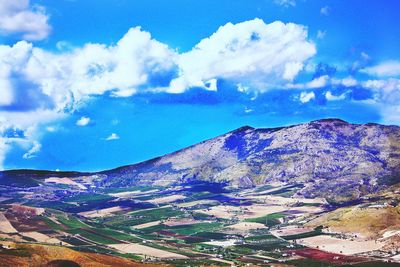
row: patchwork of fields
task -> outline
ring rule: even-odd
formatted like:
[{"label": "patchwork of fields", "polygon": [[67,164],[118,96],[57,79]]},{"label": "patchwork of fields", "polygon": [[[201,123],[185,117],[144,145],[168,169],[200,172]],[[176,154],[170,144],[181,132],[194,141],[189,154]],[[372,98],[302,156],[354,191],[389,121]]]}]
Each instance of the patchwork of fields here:
[{"label": "patchwork of fields", "polygon": [[[35,189],[24,189],[17,193],[1,188],[1,193],[4,197],[0,203],[0,259],[26,259],[32,256],[34,252],[20,247],[24,245],[39,245],[52,249],[66,247],[70,250],[89,255],[101,254],[135,263],[168,264],[178,266],[220,266],[255,264],[265,266],[340,266],[348,264],[355,266],[395,266],[395,263],[386,263],[382,261],[377,265],[371,265],[378,260],[387,259],[389,252],[384,249],[385,244],[382,240],[366,241],[354,236],[349,237],[312,223],[323,214],[335,209],[327,204],[324,199],[307,199],[295,197],[295,193],[301,187],[284,185],[264,186],[239,191],[210,184],[174,187],[166,189],[151,187],[132,187],[109,190],[97,189],[93,191],[83,190],[83,186],[68,190],[68,185],[75,187],[74,183],[53,183],[53,198],[30,191]],[[66,260],[68,256],[58,255]],[[73,259],[79,262],[79,256]]]}]

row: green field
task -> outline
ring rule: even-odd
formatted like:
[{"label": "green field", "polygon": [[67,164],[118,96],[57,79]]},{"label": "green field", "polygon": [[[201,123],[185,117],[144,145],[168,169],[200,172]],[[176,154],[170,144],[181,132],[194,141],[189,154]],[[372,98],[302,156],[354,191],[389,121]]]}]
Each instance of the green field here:
[{"label": "green field", "polygon": [[[286,251],[305,248],[295,244],[292,240],[319,235],[323,234],[321,226],[309,232],[278,238],[271,234],[271,230],[276,230],[283,226],[299,224],[289,223],[289,213],[279,212],[260,217],[241,219],[234,216],[222,219],[211,216],[204,211],[207,207],[225,205],[231,206],[248,205],[243,203],[263,204],[257,199],[242,200],[237,198],[237,191],[229,195],[214,199],[218,195],[207,191],[185,192],[187,202],[212,198],[213,203],[182,207],[176,202],[168,203],[163,206],[155,208],[147,201],[153,199],[174,194],[178,194],[169,189],[164,193],[160,187],[157,192],[149,193],[143,196],[124,199],[113,198],[107,194],[139,190],[143,192],[153,190],[155,187],[139,187],[135,186],[127,188],[109,189],[91,194],[76,193],[60,201],[55,201],[32,199],[26,200],[27,204],[38,207],[46,207],[45,213],[39,216],[36,222],[39,231],[71,245],[72,249],[80,251],[100,253],[119,256],[137,260],[141,259],[140,255],[128,254],[122,254],[106,245],[113,244],[136,243],[166,251],[188,256],[188,260],[162,260],[161,263],[166,263],[172,266],[225,266],[230,264],[214,261],[209,259],[217,257],[230,261],[237,265],[245,265],[250,262],[262,266],[268,266],[261,256],[267,256],[276,259],[275,263],[281,263],[290,266],[309,267],[320,266],[327,267],[339,266],[328,262],[306,259],[287,259]],[[115,205],[118,201],[127,207],[126,211],[95,218],[88,218],[78,215],[83,210],[96,210],[100,208]],[[241,222],[252,222],[264,224],[268,228],[251,230],[233,229],[229,226]],[[297,190],[298,186],[288,186],[271,191],[270,195],[290,196]],[[171,218],[175,219],[186,218],[195,221],[191,224],[175,226],[169,226],[163,223]],[[374,262],[350,265],[361,267],[387,266],[389,267],[398,265],[379,263]],[[28,253],[23,250],[16,250],[5,252],[0,249],[0,254],[8,253],[28,257]],[[256,187],[255,192],[247,191],[253,196],[274,187],[268,186]],[[155,221],[161,221],[156,225],[139,230],[134,226]],[[5,211],[10,207],[6,204],[0,206],[0,211]],[[320,206],[320,204],[301,204],[297,206]],[[33,239],[25,238],[26,243],[36,243]],[[203,242],[214,242],[212,246]],[[231,245],[225,246],[224,241]],[[283,223],[282,218],[288,218]],[[31,223],[28,219],[26,224]],[[230,243],[233,238],[234,243]]]},{"label": "green field", "polygon": [[284,213],[274,213],[268,215],[256,218],[245,219],[246,222],[252,222],[265,224],[267,226],[274,226],[280,223],[278,219],[286,217],[286,214]]}]

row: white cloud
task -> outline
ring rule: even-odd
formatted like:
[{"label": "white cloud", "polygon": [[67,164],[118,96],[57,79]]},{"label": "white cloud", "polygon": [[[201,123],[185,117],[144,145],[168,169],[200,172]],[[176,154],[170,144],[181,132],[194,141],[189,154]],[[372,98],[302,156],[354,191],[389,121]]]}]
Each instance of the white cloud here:
[{"label": "white cloud", "polygon": [[374,97],[377,102],[382,102],[389,105],[400,105],[400,79],[389,78],[391,79],[383,80],[369,80],[365,81],[362,85],[366,88],[370,89],[375,93]]},{"label": "white cloud", "polygon": [[119,135],[115,133],[112,133],[111,135],[104,139],[107,141],[116,140],[120,139]]},{"label": "white cloud", "polygon": [[388,106],[383,108],[382,112],[383,122],[387,124],[392,124],[399,125],[400,123],[400,105],[396,105],[392,106]]},{"label": "white cloud", "polygon": [[313,92],[301,92],[300,96],[299,98],[300,102],[305,103],[307,103],[312,100],[315,99],[315,93]]},{"label": "white cloud", "polygon": [[380,110],[384,123],[391,124],[400,124],[400,117],[399,113],[400,109],[400,79],[390,78],[385,80],[368,80],[362,83],[362,86],[372,90],[374,94],[374,98],[372,104],[380,108]]},{"label": "white cloud", "polygon": [[205,83],[205,89],[211,91],[217,91],[217,79],[212,79],[206,82]]},{"label": "white cloud", "polygon": [[0,33],[5,35],[16,34],[21,35],[24,40],[40,40],[45,39],[49,35],[51,28],[48,23],[48,17],[43,6],[30,6],[29,0],[0,0]]},{"label": "white cloud", "polygon": [[10,106],[14,102],[15,98],[15,92],[13,87],[12,76],[20,70],[26,62],[26,57],[27,51],[31,50],[31,45],[24,42],[20,42],[11,47],[0,45],[0,101],[0,106]]},{"label": "white cloud", "polygon": [[[187,53],[180,54],[166,45],[153,39],[148,32],[142,31],[140,27],[132,28],[114,45],[89,43],[79,47],[73,47],[62,42],[58,46],[60,50],[56,53],[35,47],[27,41],[20,41],[13,45],[0,45],[0,116],[5,126],[0,127],[0,145],[4,148],[2,154],[17,141],[4,138],[4,132],[7,127],[16,127],[25,133],[29,129],[43,129],[48,132],[52,131],[51,127],[46,130],[47,125],[71,113],[91,96],[107,93],[114,97],[128,97],[138,92],[148,91],[157,92],[166,91],[175,93],[184,91],[194,86],[199,86],[207,90],[217,90],[218,78],[226,79],[248,90],[263,91],[273,88],[284,87],[286,83],[292,81],[311,57],[316,53],[315,45],[307,40],[307,28],[298,24],[277,22],[265,24],[260,18],[236,24],[229,23],[219,28],[212,36],[204,39]],[[29,8],[29,1],[8,1],[8,3],[0,2],[0,14],[31,13],[31,22],[35,18],[42,22],[42,27],[32,28],[22,28],[21,33],[25,35],[25,39],[36,39],[45,38],[50,29],[43,9]],[[24,148],[30,150],[42,136],[38,133],[26,138]],[[175,77],[170,84],[159,81],[162,76]],[[83,119],[79,124],[86,125],[89,120]]]},{"label": "white cloud", "polygon": [[[140,26],[129,30],[115,46],[108,46],[101,44],[87,44],[81,48],[57,55],[38,49],[32,49],[32,56],[27,63],[26,73],[28,77],[38,83],[45,94],[50,96],[63,106],[72,101],[77,102],[90,95],[99,95],[109,91],[116,97],[127,97],[140,90],[146,90],[153,76],[163,73],[172,71],[176,67],[175,63],[176,53],[165,45],[152,39],[149,33],[140,30]],[[151,87],[160,86],[156,84]]]},{"label": "white cloud", "polygon": [[0,72],[0,102],[0,106],[10,106],[13,101],[13,97],[12,86],[9,80],[8,81],[8,77],[1,77],[2,76],[6,76],[4,72]]},{"label": "white cloud", "polygon": [[310,61],[310,63],[309,61],[306,65],[305,63],[304,70],[305,71],[308,73],[315,73],[317,66],[318,65],[314,63]]},{"label": "white cloud", "polygon": [[314,79],[308,83],[307,83],[306,87],[309,88],[320,88],[326,86],[326,85],[329,80],[329,76],[328,75],[324,75]]},{"label": "white cloud", "polygon": [[[22,157],[27,158],[34,157],[32,156],[39,151],[34,149],[40,149],[40,144],[38,140],[40,139],[41,135],[39,127],[48,123],[61,119],[65,115],[61,113],[55,113],[51,110],[45,110],[39,109],[34,111],[20,112],[4,111],[0,111],[0,170],[4,168],[4,161],[9,150],[16,145],[22,146],[23,149],[29,151]],[[23,137],[8,137],[3,135],[7,129],[17,129],[25,133]]]},{"label": "white cloud", "polygon": [[320,9],[320,14],[323,15],[327,16],[329,15],[331,10],[329,6],[325,6]]},{"label": "white cloud", "polygon": [[352,77],[349,77],[342,79],[342,84],[347,87],[357,86],[356,85],[358,84],[357,80],[356,80]]},{"label": "white cloud", "polygon": [[[46,131],[46,124],[51,123],[74,111],[78,105],[87,99],[92,95],[110,92],[115,96],[126,97],[139,90],[151,90],[160,85],[154,84],[153,76],[158,77],[160,73],[167,73],[177,68],[175,62],[177,54],[166,45],[152,39],[150,34],[137,27],[129,30],[117,44],[109,46],[102,44],[87,44],[82,47],[60,52],[56,54],[39,48],[35,48],[30,42],[21,41],[11,46],[5,45],[0,45],[0,109],[0,144],[1,148],[0,157],[0,168],[2,168],[5,155],[10,147],[23,143],[23,149],[30,150],[37,149],[41,137],[39,133],[17,139],[11,139],[3,135],[8,128],[17,128],[23,132],[33,129],[39,130],[42,126]],[[77,124],[86,125],[88,120],[84,118]],[[24,157],[31,157],[35,151],[28,151]],[[5,12],[4,3],[0,8],[0,14]]]},{"label": "white cloud", "polygon": [[317,38],[320,39],[324,39],[325,35],[326,35],[326,31],[318,30],[317,33]]},{"label": "white cloud", "polygon": [[274,0],[274,3],[281,6],[285,7],[289,7],[292,6],[292,7],[296,6],[296,0]]},{"label": "white cloud", "polygon": [[36,110],[20,112],[8,111],[0,111],[0,134],[8,128],[12,128],[14,127],[20,129],[24,131],[28,130],[31,126],[37,126],[43,124],[48,124],[55,121],[63,119],[67,114],[59,112],[55,112],[49,109],[36,109]]},{"label": "white cloud", "polygon": [[111,94],[112,97],[129,97],[133,95],[138,91],[134,89],[123,89],[125,90],[121,90],[113,91]]},{"label": "white cloud", "polygon": [[359,84],[359,82],[351,76],[348,76],[348,77],[341,79],[331,79],[332,84],[337,85],[342,85],[346,87],[351,87],[355,86]]},{"label": "white cloud", "polygon": [[251,89],[247,86],[245,86],[240,83],[238,83],[237,86],[237,90],[240,92],[245,93],[249,91]]},{"label": "white cloud", "polygon": [[58,127],[56,126],[49,126],[45,127],[46,131],[53,133],[57,131],[58,131]]},{"label": "white cloud", "polygon": [[354,72],[361,70],[367,66],[371,59],[371,58],[366,52],[362,51],[358,60],[354,61],[351,66],[351,71]]},{"label": "white cloud", "polygon": [[[153,90],[157,85],[152,80],[154,76],[171,71],[176,68],[175,61],[176,53],[165,45],[152,39],[149,33],[141,31],[138,27],[129,30],[117,44],[109,46],[101,44],[87,44],[82,47],[56,54],[39,48],[35,48],[30,42],[21,41],[11,46],[5,45],[0,45],[0,109],[0,116],[7,128],[16,127],[22,131],[26,131],[30,127],[37,128],[54,121],[74,111],[80,104],[93,95],[111,92],[115,96],[126,97],[139,90]],[[10,147],[16,140],[8,140],[5,136],[1,146]],[[32,145],[42,136],[36,135],[26,140]],[[85,125],[88,120],[84,118],[77,125]],[[0,136],[4,135],[5,129],[0,131]]]},{"label": "white cloud", "polygon": [[[150,33],[142,31],[139,27],[130,29],[116,45],[108,46],[101,44],[87,44],[82,47],[56,54],[37,48],[24,40],[12,46],[0,45],[0,82],[2,86],[0,106],[14,105],[26,89],[10,81],[16,77],[24,84],[28,84],[31,91],[26,97],[34,95],[41,101],[48,101],[44,103],[38,103],[37,106],[51,106],[55,112],[74,110],[75,106],[92,95],[99,95],[109,91],[113,97],[127,97],[144,90],[182,92],[193,86],[199,86],[209,90],[217,90],[217,79],[222,78],[242,83],[243,87],[250,87],[262,91],[281,86],[288,81],[292,81],[303,68],[305,62],[316,53],[315,45],[307,40],[307,31],[305,27],[290,23],[275,22],[266,25],[260,18],[236,24],[229,23],[219,28],[217,32],[208,38],[204,39],[190,51],[180,55],[165,45],[151,38]],[[169,86],[154,83],[155,78],[166,73],[173,73],[178,70],[178,77],[171,82]]]},{"label": "white cloud", "polygon": [[291,84],[292,83],[286,84],[286,86],[284,87],[291,89],[312,89],[325,87],[330,81],[330,77],[328,75],[325,75],[315,78],[309,82],[305,83],[301,83]]},{"label": "white cloud", "polygon": [[58,41],[56,44],[56,48],[60,51],[64,52],[65,51],[70,51],[74,49],[75,48],[72,44],[67,41]]},{"label": "white cloud", "polygon": [[391,60],[393,61],[389,61],[383,62],[375,66],[369,67],[361,70],[361,72],[363,72],[373,76],[384,77],[389,77],[400,76],[400,61],[399,61]]},{"label": "white cloud", "polygon": [[90,123],[91,119],[88,117],[84,117],[83,115],[78,121],[77,119],[76,125],[79,126],[86,126]]},{"label": "white cloud", "polygon": [[38,152],[40,152],[42,146],[41,145],[41,144],[36,141],[33,144],[33,145],[29,151],[23,155],[24,160],[25,159],[29,159],[35,157]]},{"label": "white cloud", "polygon": [[283,79],[288,80],[290,81],[294,79],[297,75],[303,68],[303,63],[297,62],[289,62],[285,64],[285,66],[284,71],[282,77]]},{"label": "white cloud", "polygon": [[360,54],[362,59],[365,61],[366,61],[370,60],[370,56],[365,52],[361,52],[361,54]]},{"label": "white cloud", "polygon": [[333,95],[330,91],[327,91],[325,94],[325,98],[329,101],[335,101],[344,100],[346,97],[347,92],[342,94],[338,96]]},{"label": "white cloud", "polygon": [[254,110],[250,108],[246,107],[244,110],[245,113],[252,113]]},{"label": "white cloud", "polygon": [[263,91],[281,86],[289,81],[292,81],[303,67],[304,63],[316,53],[315,45],[307,40],[307,29],[303,26],[291,23],[284,24],[278,21],[266,25],[260,18],[249,21],[236,24],[228,23],[218,29],[215,33],[199,42],[191,51],[180,55],[178,63],[180,70],[180,76],[171,82],[169,91],[176,93],[183,92],[189,87],[205,87],[205,82],[214,79],[222,78],[248,86],[256,90]]}]

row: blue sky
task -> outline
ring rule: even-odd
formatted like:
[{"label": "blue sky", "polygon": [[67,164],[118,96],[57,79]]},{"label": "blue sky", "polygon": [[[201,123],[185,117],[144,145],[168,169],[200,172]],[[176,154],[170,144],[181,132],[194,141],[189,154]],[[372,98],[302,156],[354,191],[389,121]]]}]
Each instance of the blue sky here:
[{"label": "blue sky", "polygon": [[335,117],[358,123],[374,122],[400,125],[400,30],[398,26],[399,1],[364,1],[268,0],[206,1],[176,0],[172,1],[88,0],[19,0],[0,2],[0,165],[1,169],[28,168],[93,171],[129,164],[165,154],[245,125],[256,127],[272,127],[294,124],[327,117]]}]

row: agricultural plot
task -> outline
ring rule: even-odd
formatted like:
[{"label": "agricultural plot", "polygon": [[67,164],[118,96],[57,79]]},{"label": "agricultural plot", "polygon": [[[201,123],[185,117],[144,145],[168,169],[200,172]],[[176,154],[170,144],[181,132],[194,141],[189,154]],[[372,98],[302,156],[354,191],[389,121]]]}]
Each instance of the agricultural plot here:
[{"label": "agricultural plot", "polygon": [[5,233],[17,233],[17,231],[12,225],[3,213],[0,213],[0,232]]},{"label": "agricultural plot", "polygon": [[154,257],[164,259],[184,259],[188,258],[186,256],[175,253],[169,252],[164,250],[153,248],[151,247],[138,244],[115,244],[111,245],[108,245],[112,248],[116,249],[122,253],[138,254],[140,255]]},{"label": "agricultural plot", "polygon": [[[56,238],[52,237],[49,236],[39,232],[24,232],[20,235],[31,238],[37,241],[38,242],[42,243],[57,244],[61,244],[62,242],[62,241]],[[64,243],[64,245],[68,245],[70,244]]]},{"label": "agricultural plot", "polygon": [[[42,208],[40,215],[13,211],[11,205],[7,204],[0,205],[0,237],[19,242],[62,245],[81,252],[91,252],[113,255],[141,261],[156,261],[177,266],[200,266],[209,265],[218,266],[254,264],[262,265],[271,264],[284,264],[295,266],[337,266],[338,262],[357,264],[365,263],[365,257],[359,257],[357,253],[375,251],[381,248],[380,244],[364,243],[369,249],[356,249],[361,243],[335,237],[324,232],[322,227],[305,226],[303,220],[310,220],[325,209],[325,201],[321,199],[307,199],[294,197],[299,186],[273,185],[233,192],[223,188],[199,184],[199,185],[175,187],[168,189],[149,187],[132,187],[83,193],[78,185],[73,186],[77,191],[66,196],[65,192],[56,191],[57,200],[41,199],[27,199],[24,204]],[[341,254],[341,261],[333,260]]]},{"label": "agricultural plot", "polygon": [[112,207],[108,208],[95,210],[91,211],[81,212],[77,214],[88,218],[105,217],[111,214],[123,211],[125,209],[119,206],[115,206],[117,207]]},{"label": "agricultural plot", "polygon": [[341,254],[347,255],[351,255],[378,250],[382,247],[382,243],[378,241],[374,241],[372,240],[368,241],[362,240],[364,241],[351,240],[333,237],[331,236],[322,235],[316,236],[303,238],[298,240],[298,243],[307,246],[320,249],[324,251]]}]

